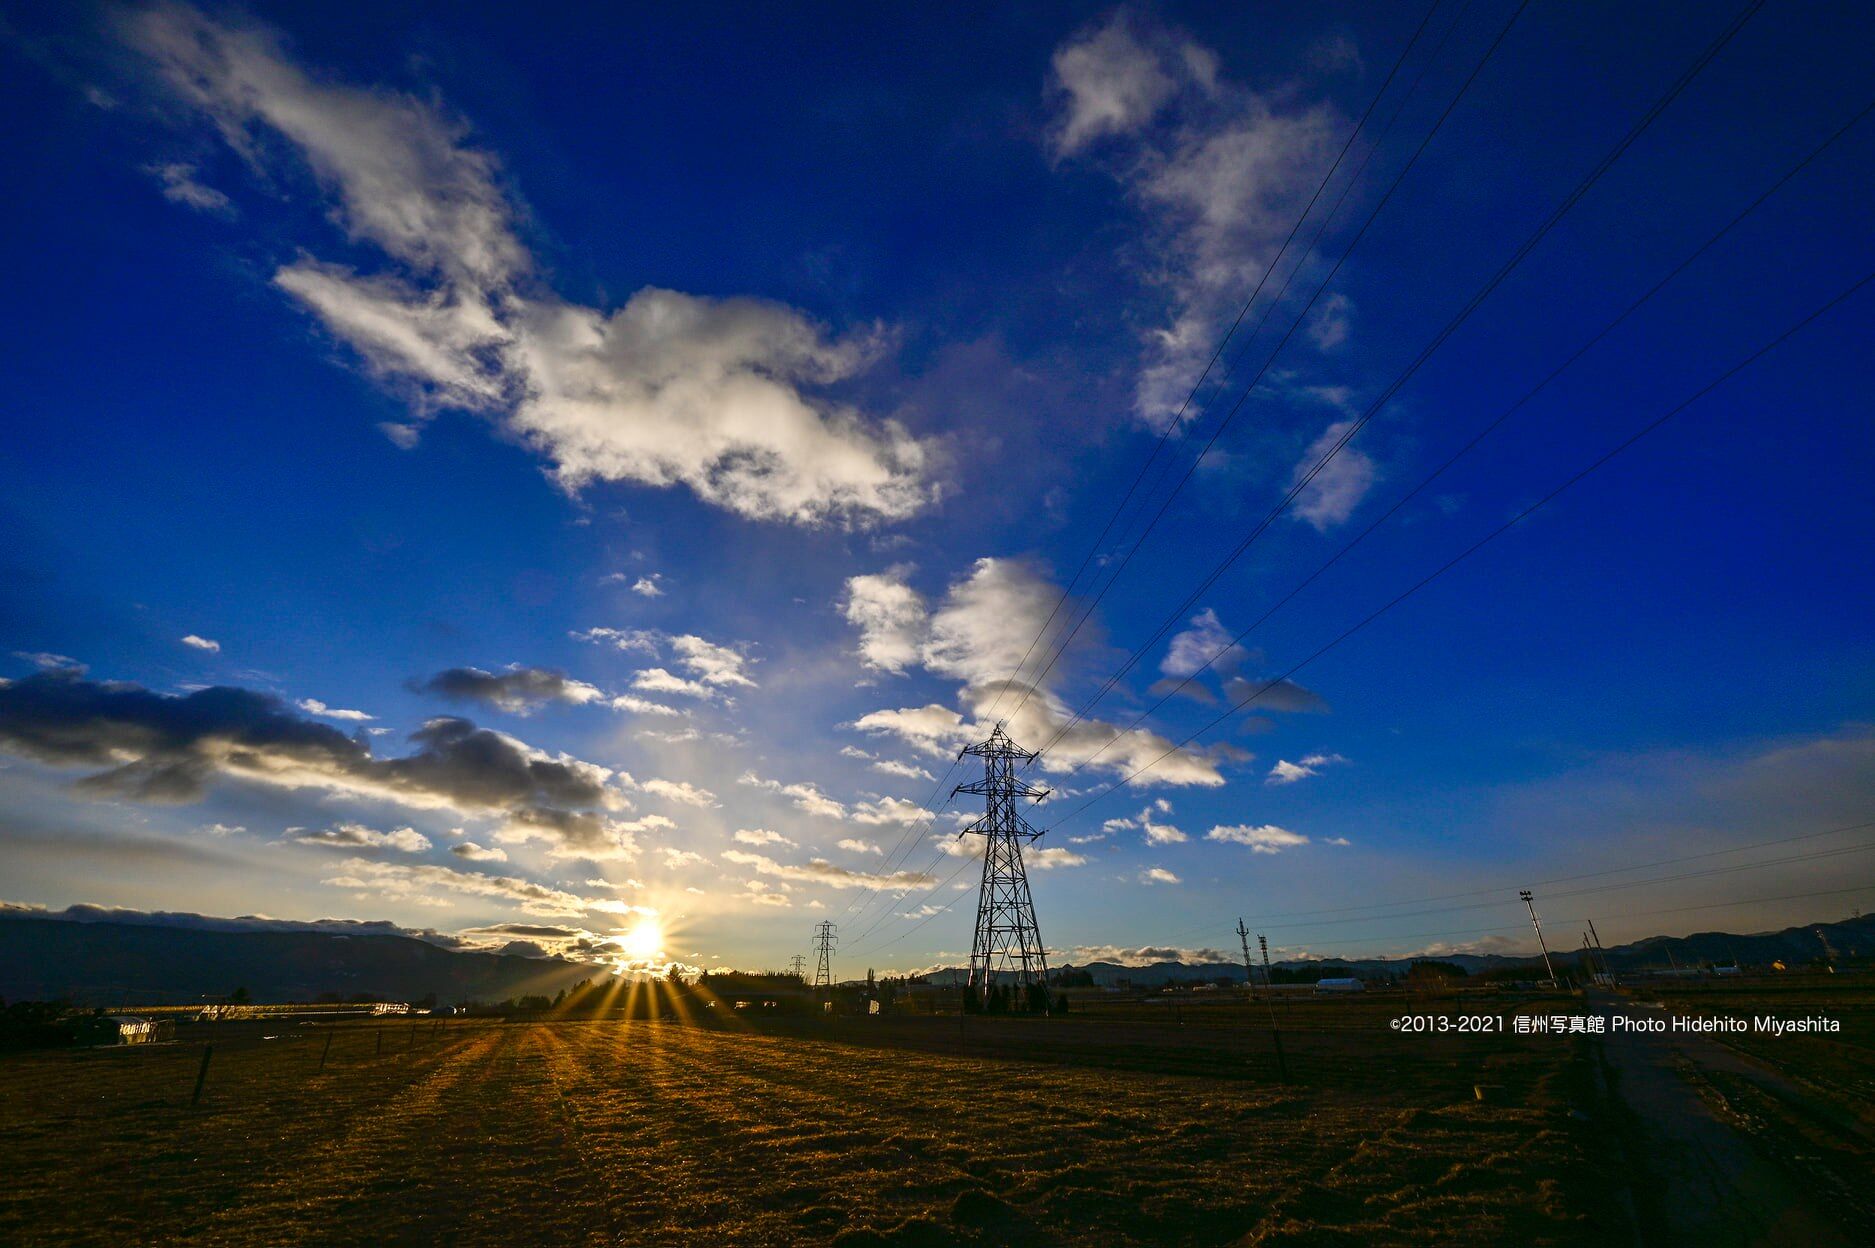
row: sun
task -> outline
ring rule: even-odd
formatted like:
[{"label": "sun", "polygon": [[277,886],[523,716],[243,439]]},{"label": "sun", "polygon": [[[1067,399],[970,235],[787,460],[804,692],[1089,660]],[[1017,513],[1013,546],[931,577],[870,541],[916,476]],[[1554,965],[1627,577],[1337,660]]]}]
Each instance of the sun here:
[{"label": "sun", "polygon": [[664,935],[661,925],[655,918],[643,917],[631,929],[616,938],[625,955],[634,960],[641,961],[653,959],[663,951]]}]

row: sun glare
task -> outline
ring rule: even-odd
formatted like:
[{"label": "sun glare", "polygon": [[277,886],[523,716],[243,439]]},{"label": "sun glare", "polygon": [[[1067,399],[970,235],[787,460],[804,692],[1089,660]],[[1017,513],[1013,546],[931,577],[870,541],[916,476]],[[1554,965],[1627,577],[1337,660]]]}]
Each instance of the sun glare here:
[{"label": "sun glare", "polygon": [[664,936],[661,926],[655,919],[647,917],[641,919],[628,931],[618,936],[618,942],[625,955],[634,960],[651,960],[662,952]]}]

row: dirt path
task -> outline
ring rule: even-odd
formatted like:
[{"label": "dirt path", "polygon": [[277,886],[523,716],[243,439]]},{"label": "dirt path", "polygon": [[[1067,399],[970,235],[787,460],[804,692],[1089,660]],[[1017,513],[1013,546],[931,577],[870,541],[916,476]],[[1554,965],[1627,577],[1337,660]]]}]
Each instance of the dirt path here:
[{"label": "dirt path", "polygon": [[[1630,1159],[1641,1172],[1634,1184],[1644,1237],[1648,1245],[1697,1244],[1705,1248],[1832,1248],[1853,1243],[1813,1186],[1803,1184],[1730,1122],[1698,1090],[1700,1070],[1733,1070],[1742,1059],[1711,1037],[1694,1034],[1609,1031],[1600,1048],[1614,1092],[1639,1121]],[[1664,1011],[1598,994],[1589,1003],[1594,1014],[1665,1017]],[[1759,1069],[1757,1078],[1776,1077]]]}]

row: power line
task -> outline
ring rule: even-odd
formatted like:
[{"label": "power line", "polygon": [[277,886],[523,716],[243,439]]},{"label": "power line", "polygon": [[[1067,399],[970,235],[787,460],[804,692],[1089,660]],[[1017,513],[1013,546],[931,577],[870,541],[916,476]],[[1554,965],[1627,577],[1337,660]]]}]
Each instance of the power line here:
[{"label": "power line", "polygon": [[[1431,129],[1422,140],[1409,159],[1396,174],[1394,179],[1349,246],[1335,266],[1317,289],[1315,293],[1277,347],[1267,359],[1250,384],[1254,386],[1256,381],[1261,378],[1288,339],[1314,302],[1333,278],[1366,231],[1391,197],[1401,182],[1419,158],[1470,88],[1524,11],[1528,6],[1529,0],[1523,0],[1511,17],[1492,42],[1438,118]],[[1185,476],[1167,499],[1146,529],[1129,549],[1128,553],[1114,573],[1095,597],[1081,613],[1078,620],[1071,629],[1067,637],[1055,651],[1047,666],[1037,678],[1025,687],[1025,691],[1018,701],[1015,711],[1019,711],[1026,703],[1031,692],[1048,673],[1065,650],[1067,643],[1083,624],[1118,577],[1123,572],[1133,553],[1151,532],[1165,512],[1166,508],[1192,474],[1189,468]],[[1340,196],[1331,212],[1325,217],[1310,243],[1311,250],[1329,223],[1337,213],[1366,165],[1367,161],[1385,138],[1403,111],[1407,101],[1417,89],[1425,73],[1438,58],[1451,34],[1462,21],[1470,6],[1468,0],[1467,4],[1447,30],[1439,45],[1409,89],[1405,98],[1403,98],[1399,109],[1395,111],[1380,139],[1368,152],[1353,175],[1344,186]],[[1118,519],[1125,506],[1124,499],[1121,506],[1117,509],[1099,538],[1090,549],[1083,561],[1082,566],[1059,597],[1054,608],[1034,640],[1032,640],[1027,651],[1008,680],[1004,681],[991,705],[990,714],[994,712],[1000,705],[1002,699],[1012,685],[1016,684],[1022,668],[1027,662],[1028,658],[1033,652],[1035,646],[1047,632],[1060,608],[1066,602],[1074,584],[1078,582],[1080,576],[1099,549],[1114,521]],[[1252,335],[1253,340],[1256,333],[1260,333],[1262,327],[1267,321],[1272,311],[1281,301],[1287,292],[1289,285],[1294,279],[1302,264],[1301,259],[1290,272],[1282,288],[1274,299],[1267,304],[1264,313]],[[1284,245],[1285,251],[1299,229],[1306,219],[1309,211],[1313,206],[1332,177],[1335,169],[1331,167],[1330,171],[1309,201],[1309,205],[1293,227],[1289,239]],[[1207,454],[1231,418],[1242,404],[1242,397],[1238,401],[1227,414],[1224,420],[1214,432],[1194,463],[1193,468]],[[1166,439],[1176,426],[1203,382],[1205,377],[1201,376],[1198,383],[1194,385],[1179,413],[1162,434],[1159,445],[1163,446]],[[1382,91],[1377,93],[1361,120],[1349,137],[1348,144],[1352,143],[1362,125],[1368,120],[1379,101],[1385,94],[1384,84]],[[1157,455],[1160,448],[1156,446],[1153,454],[1143,466],[1128,491],[1127,497],[1130,498],[1153,460]],[[1261,290],[1276,265],[1280,261],[1282,253],[1280,252],[1267,269],[1258,284],[1257,291]],[[904,853],[908,853],[910,845],[914,843],[908,836],[901,838],[900,846],[895,850],[894,858],[898,858]],[[1408,48],[1404,51],[1387,78],[1390,83],[1411,49],[1410,42]],[[869,890],[867,898],[859,913],[863,914],[872,903],[872,899],[877,896],[877,890]],[[1250,300],[1245,303],[1243,311],[1239,313],[1238,324],[1254,302],[1257,294],[1253,292]],[[1337,158],[1334,167],[1338,167],[1347,150],[1347,145],[1343,146],[1342,152]],[[1058,732],[1045,749],[1049,748],[1061,738]],[[1230,332],[1234,334],[1237,326],[1235,322]],[[1221,354],[1224,345],[1222,342],[1217,352]],[[1415,32],[1414,41],[1419,38],[1419,31]],[[1422,20],[1420,30],[1422,32],[1425,24]],[[1430,10],[1427,15],[1428,20],[1432,14]],[[1216,354],[1211,362],[1215,364]],[[1211,365],[1207,365],[1207,374]],[[891,864],[888,860],[887,869]],[[935,797],[936,789],[932,795]],[[1229,337],[1227,333],[1226,343]]]},{"label": "power line", "polygon": [[[1060,642],[1054,648],[1053,658],[1028,688],[1039,687],[1072,640],[1121,575],[1228,426],[1251,391],[1258,384],[1400,186],[1485,68],[1528,6],[1530,0],[1523,0],[1502,28],[1406,162],[1397,173],[1334,266],[1329,270],[1275,347],[1212,432],[1209,439],[1136,540]],[[1264,321],[1283,297],[1301,266],[1299,262],[1277,297],[1266,308]],[[1026,694],[1017,709],[1026,704]],[[1041,752],[1052,747],[1052,740]]]},{"label": "power line", "polygon": [[[1049,614],[1007,680],[1003,682],[984,718],[993,716],[1010,687],[1016,684],[1029,660],[1116,523],[1124,513],[1141,483],[1173,433],[1181,428],[1184,416],[1311,212],[1419,40],[1443,0],[1434,0],[1422,19],[1292,227],[1284,243],[1265,270],[1176,413],[1161,432],[1158,440],[1085,556],[1075,574],[1063,588]],[[1323,222],[1330,221],[1399,116],[1427,70],[1441,56],[1446,42],[1471,8],[1468,0],[1446,31],[1382,133],[1345,184],[1335,208]],[[915,823],[907,827],[880,872],[888,875],[894,862],[902,861],[922,829]],[[841,917],[853,914],[863,915],[879,895],[879,888],[872,888],[849,904]],[[955,759],[921,807],[929,809],[956,766]],[[1274,302],[1267,306],[1257,332],[1288,287],[1286,283]],[[934,822],[938,812],[933,809],[928,822]],[[1319,228],[1309,247],[1321,237]],[[1025,693],[1017,709],[1027,701]]]},{"label": "power line", "polygon": [[[1151,467],[1175,431],[1181,431],[1185,415],[1303,225],[1424,32],[1443,0],[1434,0],[1420,22],[1303,209],[1280,248],[1265,269],[1176,412],[1166,424],[1149,454],[1069,581],[1065,585],[1050,612],[984,717],[993,717],[1009,687],[1015,684],[1034,652],[1120,517],[1124,514]],[[1350,187],[1359,176],[1359,169],[1349,180]],[[1464,16],[1462,9],[1453,29]],[[1436,50],[1428,64],[1439,56]]]},{"label": "power line", "polygon": [[[1640,880],[1626,881],[1548,894],[1549,899],[1564,899],[1630,888],[1678,882],[1685,880],[1755,870],[1853,854],[1875,851],[1875,842],[1778,858]],[[1262,924],[1274,931],[1344,927],[1352,925],[1382,923],[1399,919],[1486,909],[1516,904],[1510,901],[1498,900],[1396,912],[1391,914],[1357,916],[1296,923]]]},{"label": "power line", "polygon": [[1686,399],[1642,427],[1607,452],[1500,525],[1275,678],[1269,680],[1178,743],[1101,791],[1054,823],[1057,827],[1082,813],[1322,657],[1561,495],[1793,336],[1859,292],[1875,278],[1875,271],[1871,271],[1710,381]]},{"label": "power line", "polygon": [[[1528,881],[1535,887],[1543,887],[1693,861],[1851,832],[1875,829],[1875,822],[1865,822],[1743,844],[1595,871]],[[1351,921],[1363,917],[1381,919],[1400,917],[1396,914],[1351,915],[1350,912],[1498,894],[1509,891],[1509,885],[1494,885],[1487,887],[1425,897],[1407,898],[1349,906],[1266,913],[1256,916],[1261,925],[1273,920],[1335,914],[1348,916]],[[1208,929],[1213,924],[1207,923],[1202,927],[1192,929],[1192,933]]]},{"label": "power line", "polygon": [[[1420,353],[1404,374],[1397,378],[1371,407],[1294,487],[1288,496],[1219,567],[1215,568],[1198,589],[1167,619],[1147,642],[1107,681],[1100,692],[1053,735],[1052,739],[1043,747],[1044,752],[1056,743],[1107,693],[1172,624],[1176,622],[1196,599],[1221,575],[1288,505],[1363,425],[1379,411],[1443,343],[1530,253],[1571,208],[1593,187],[1593,186],[1654,121],[1718,54],[1762,5],[1762,0],[1755,0],[1743,9],[1713,43],[1679,77],[1666,93],[1647,110],[1614,147],[1603,157],[1552,212],[1537,230],[1519,248],[1491,280],[1472,296],[1471,300],[1448,323]],[[1265,371],[1358,243],[1408,171],[1436,134],[1440,126],[1451,113],[1496,50],[1526,6],[1520,6],[1511,19],[1500,31],[1497,37],[1435,124],[1433,128],[1421,142],[1417,150],[1396,176],[1372,214],[1368,217],[1346,251],[1330,271],[1265,363]],[[1288,674],[1261,687],[1249,697],[1184,741],[1158,756],[1077,808],[1058,823],[1064,823],[1083,812],[1094,803],[1104,798],[1184,746],[1187,743],[1232,713],[1266,693]],[[1082,613],[1079,622],[1083,623],[1124,569],[1133,552],[1138,549],[1160,517],[1163,516],[1172,498],[1169,496],[1152,523],[1135,544],[1113,576]],[[1180,489],[1263,375],[1262,370],[1251,381],[1215,431],[1205,449],[1194,463],[1178,487]],[[1065,650],[1065,639],[1041,675],[1044,679],[1048,670],[1052,670],[1053,663]],[[1017,709],[1018,711],[1029,695],[1025,694]],[[1331,642],[1329,648],[1344,638]],[[1074,630],[1070,630],[1069,639],[1071,639]],[[1567,488],[1573,481],[1560,488]],[[1442,570],[1433,574],[1434,576],[1441,574]],[[1355,628],[1363,627],[1366,621]],[[1596,465],[1585,471],[1592,471]],[[1383,612],[1392,606],[1382,608]],[[1416,589],[1407,591],[1409,595]],[[1177,488],[1172,495],[1176,496]]]},{"label": "power line", "polygon": [[[1701,387],[1686,399],[1648,423],[1537,500],[1276,677],[1272,678],[1180,741],[1082,803],[1052,825],[1057,828],[1080,815],[1242,709],[1322,657],[1544,507],[1565,492],[1818,319],[1854,295],[1875,278],[1873,270]],[[941,883],[924,895],[934,894]]]},{"label": "power line", "polygon": [[1132,732],[1169,700],[1179,694],[1223,656],[1232,652],[1254,631],[1426,489],[1665,288],[1875,110],[1875,101],[1871,101],[1833,132],[1701,244],[1494,419],[1315,570],[1154,702],[1098,749],[1074,765],[1067,774],[1070,778]]},{"label": "power line", "polygon": [[[1875,880],[1856,886],[1732,900],[1642,911],[1626,911],[1623,918],[1642,918],[1723,908],[1834,896],[1875,890]],[[1527,924],[1522,922],[1503,925],[1353,938],[1394,941],[1437,938],[1524,930]],[[921,923],[874,947],[880,950],[897,943],[936,915],[924,918]],[[1551,921],[1567,924],[1588,922],[1586,915]]]},{"label": "power line", "polygon": [[[1064,724],[1039,752],[1046,753],[1111,690],[1270,526],[1327,466],[1516,269],[1740,31],[1765,1],[1752,0],[1601,158],[1509,258],[1433,336],[1403,372],[1392,381],[1358,419],[1354,420],[1306,473],[1298,477],[1284,497],[1223,560],[1219,562],[1141,646],[1136,649],[1087,704]],[[1278,354],[1347,257],[1345,252],[1277,347]],[[1260,372],[1224,419],[1226,425],[1261,378]],[[1196,471],[1196,460],[1186,478]]]}]

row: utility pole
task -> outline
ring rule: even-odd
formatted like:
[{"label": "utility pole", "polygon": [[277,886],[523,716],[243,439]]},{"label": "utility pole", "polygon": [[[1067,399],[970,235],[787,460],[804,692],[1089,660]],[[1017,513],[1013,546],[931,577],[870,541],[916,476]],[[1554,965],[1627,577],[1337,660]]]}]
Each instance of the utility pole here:
[{"label": "utility pole", "polygon": [[1259,934],[1258,939],[1266,976],[1266,984],[1270,986],[1270,990],[1265,996],[1265,1001],[1279,1075],[1282,1082],[1287,1083],[1289,1079],[1283,1048],[1275,1012],[1273,983],[1266,936]]},{"label": "utility pole", "polygon": [[1525,901],[1542,950],[1544,961],[1552,987],[1558,986],[1559,982],[1556,977],[1547,946],[1542,934],[1541,927],[1534,910],[1533,895],[1529,889],[1520,890],[1519,897]]},{"label": "utility pole", "polygon": [[1247,941],[1248,935],[1246,926],[1241,916],[1236,929],[1240,939],[1246,973],[1246,985],[1249,995],[1249,999],[1254,1002],[1256,997],[1251,959]]},{"label": "utility pole", "polygon": [[1611,988],[1617,986],[1615,975],[1592,919],[1587,920],[1590,933],[1602,967],[1602,971],[1607,980],[1607,986]]},{"label": "utility pole", "polygon": [[986,843],[967,991],[985,1005],[997,975],[1015,975],[1017,999],[1025,1009],[1031,985],[1047,983],[1047,965],[1022,854],[1022,845],[1042,834],[1018,814],[1017,799],[1042,800],[1049,791],[1016,778],[1013,764],[1019,760],[1026,765],[1039,755],[1016,746],[999,722],[988,739],[960,750],[958,759],[970,754],[984,759],[984,780],[955,787],[952,797],[964,792],[985,797],[985,815],[958,832],[984,835]]},{"label": "utility pole", "polygon": [[826,991],[826,998],[830,1003],[832,996],[831,950],[837,942],[836,925],[831,921],[823,921],[817,925],[814,941],[817,952],[817,965],[813,987],[817,995],[823,987]]},{"label": "utility pole", "polygon": [[1837,955],[1828,938],[1820,926],[1812,930],[1820,941],[1825,955],[1825,963],[1828,973],[1836,974],[1836,967]]},{"label": "utility pole", "polygon": [[791,956],[789,962],[791,969],[791,973],[805,984],[805,965],[807,960],[805,955],[798,953]]}]

